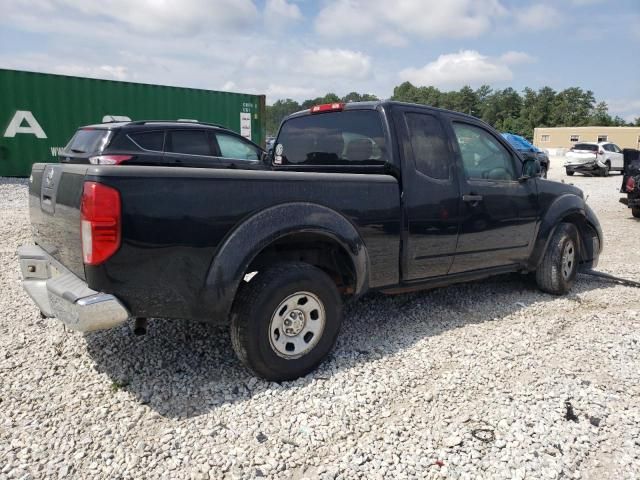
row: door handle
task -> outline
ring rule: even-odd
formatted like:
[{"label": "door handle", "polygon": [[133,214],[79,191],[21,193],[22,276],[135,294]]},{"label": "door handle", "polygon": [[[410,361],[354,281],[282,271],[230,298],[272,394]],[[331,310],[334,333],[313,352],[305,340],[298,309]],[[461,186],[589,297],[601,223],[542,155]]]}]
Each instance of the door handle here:
[{"label": "door handle", "polygon": [[484,196],[480,195],[470,194],[466,194],[462,196],[463,201],[466,202],[476,203],[482,201]]}]

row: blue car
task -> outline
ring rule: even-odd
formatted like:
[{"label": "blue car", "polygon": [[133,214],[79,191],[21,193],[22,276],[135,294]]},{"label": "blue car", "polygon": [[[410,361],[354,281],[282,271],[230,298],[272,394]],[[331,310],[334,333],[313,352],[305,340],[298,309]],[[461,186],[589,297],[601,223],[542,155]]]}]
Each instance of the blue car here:
[{"label": "blue car", "polygon": [[526,158],[535,158],[539,160],[541,167],[541,172],[540,176],[546,179],[550,164],[549,158],[546,152],[536,147],[523,137],[519,135],[505,132],[501,134],[510,144],[513,147],[521,153]]}]

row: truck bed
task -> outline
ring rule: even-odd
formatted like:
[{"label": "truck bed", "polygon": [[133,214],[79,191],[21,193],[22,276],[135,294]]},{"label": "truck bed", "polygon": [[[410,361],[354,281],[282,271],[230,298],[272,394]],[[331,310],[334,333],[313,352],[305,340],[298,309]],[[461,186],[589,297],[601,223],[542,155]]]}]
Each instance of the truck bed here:
[{"label": "truck bed", "polygon": [[[211,293],[204,289],[205,281],[218,247],[234,228],[252,215],[269,207],[292,202],[306,202],[323,206],[339,212],[355,226],[366,245],[370,260],[369,287],[376,288],[398,282],[400,239],[400,189],[395,177],[382,174],[319,173],[134,166],[105,166],[36,164],[33,170],[30,186],[30,210],[35,242],[95,290],[116,295],[134,315],[148,317],[157,316],[204,319]],[[100,266],[83,265],[80,229],[80,203],[84,180],[99,182],[115,188],[120,192],[122,207],[122,243],[116,254]],[[316,221],[309,218],[310,226]]]}]

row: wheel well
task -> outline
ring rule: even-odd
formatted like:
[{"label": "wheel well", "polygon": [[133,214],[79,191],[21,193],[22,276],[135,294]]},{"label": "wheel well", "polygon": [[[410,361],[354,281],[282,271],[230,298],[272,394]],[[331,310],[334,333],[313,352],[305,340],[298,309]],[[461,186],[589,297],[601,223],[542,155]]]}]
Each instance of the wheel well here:
[{"label": "wheel well", "polygon": [[594,228],[592,227],[584,216],[578,213],[573,213],[563,218],[561,222],[574,224],[573,225],[577,228],[579,236],[579,248],[580,260],[581,262],[592,259],[594,255],[593,249],[594,249],[592,238],[597,236]]},{"label": "wheel well", "polygon": [[316,233],[296,233],[279,239],[263,249],[253,260],[245,273],[250,274],[254,272],[259,272],[272,265],[286,261],[298,261],[310,264],[324,271],[334,280],[341,294],[348,296],[354,293],[356,285],[356,268],[350,256],[341,244],[332,238]]}]

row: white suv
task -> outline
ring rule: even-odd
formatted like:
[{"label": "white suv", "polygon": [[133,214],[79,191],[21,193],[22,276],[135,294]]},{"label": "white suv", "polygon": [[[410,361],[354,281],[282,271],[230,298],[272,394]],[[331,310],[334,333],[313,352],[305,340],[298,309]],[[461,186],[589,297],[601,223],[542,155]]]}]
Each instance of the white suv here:
[{"label": "white suv", "polygon": [[624,167],[623,154],[621,149],[615,144],[608,142],[581,142],[575,144],[573,148],[565,154],[566,160],[564,165],[566,170],[567,175],[572,176],[576,171],[578,172],[590,175],[598,175],[607,176],[611,170],[623,171]]}]

